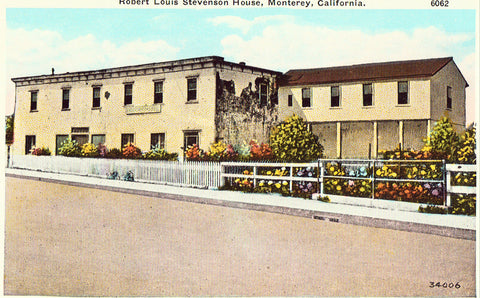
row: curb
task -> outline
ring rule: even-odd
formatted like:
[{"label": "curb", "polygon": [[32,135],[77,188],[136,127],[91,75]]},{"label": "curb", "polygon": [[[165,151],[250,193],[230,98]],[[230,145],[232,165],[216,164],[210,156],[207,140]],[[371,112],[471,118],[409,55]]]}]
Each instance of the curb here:
[{"label": "curb", "polygon": [[[297,199],[296,203],[305,202],[305,199],[279,197],[274,195],[237,193],[228,191],[202,190],[196,189],[192,193],[191,189],[176,187],[162,187],[158,190],[148,190],[147,186],[158,185],[136,182],[127,182],[84,176],[64,175],[34,171],[7,169],[5,175],[9,177],[34,180],[80,187],[85,187],[103,190],[181,201],[227,207],[274,213],[311,218],[315,220],[322,220],[334,223],[350,224],[378,228],[383,228],[411,232],[430,234],[447,237],[469,240],[476,240],[476,229],[473,229],[406,221],[375,216],[376,208],[354,206],[371,212],[371,216],[348,214],[344,212],[331,212],[323,210],[317,210],[330,205],[333,203],[311,202],[318,203],[319,208],[310,209],[303,203],[296,207],[287,206],[279,202],[285,199],[291,201]],[[85,178],[97,180],[101,183],[88,182]],[[347,208],[355,208],[353,206],[333,204]],[[427,220],[434,215],[422,214]],[[237,201],[224,197],[236,196]],[[261,199],[272,199],[273,203],[266,202]],[[215,198],[220,195],[225,199]],[[242,202],[237,199],[248,199]],[[402,212],[406,214],[412,214],[412,212]],[[444,216],[459,216],[457,215],[440,215]],[[139,186],[144,186],[144,189],[139,189]]]}]

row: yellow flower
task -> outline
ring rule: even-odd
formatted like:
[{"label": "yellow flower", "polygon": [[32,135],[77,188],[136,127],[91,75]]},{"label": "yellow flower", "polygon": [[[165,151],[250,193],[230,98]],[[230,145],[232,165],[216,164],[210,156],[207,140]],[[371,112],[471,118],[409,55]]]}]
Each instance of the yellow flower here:
[{"label": "yellow flower", "polygon": [[282,185],[283,184],[284,185],[288,185],[288,182],[287,181],[283,181]]},{"label": "yellow flower", "polygon": [[339,185],[335,188],[339,191],[342,189],[340,185]]},{"label": "yellow flower", "polygon": [[364,186],[363,188],[362,186],[359,190],[361,191],[359,192],[364,192],[365,190]]},{"label": "yellow flower", "polygon": [[267,171],[267,175],[271,175],[273,173],[271,171]]},{"label": "yellow flower", "polygon": [[278,188],[282,187],[281,186],[281,184],[279,183],[277,183],[274,185]]}]

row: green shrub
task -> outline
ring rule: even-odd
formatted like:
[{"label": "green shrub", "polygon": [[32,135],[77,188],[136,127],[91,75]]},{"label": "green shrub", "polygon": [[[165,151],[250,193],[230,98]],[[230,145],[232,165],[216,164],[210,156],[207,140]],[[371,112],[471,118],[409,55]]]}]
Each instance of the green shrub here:
[{"label": "green shrub", "polygon": [[133,159],[138,158],[142,156],[142,153],[140,149],[133,144],[132,143],[128,143],[123,149],[122,153],[125,158]]},{"label": "green shrub", "polygon": [[47,156],[51,155],[51,153],[48,147],[45,147],[43,146],[39,148],[34,148],[31,152],[32,155],[41,156]]},{"label": "green shrub", "polygon": [[309,162],[322,157],[323,153],[323,147],[318,141],[318,137],[308,130],[307,125],[303,119],[295,114],[272,129],[270,140],[270,145],[276,158],[283,161],[296,162]]},{"label": "green shrub", "polygon": [[455,152],[455,148],[457,147],[459,142],[459,138],[455,130],[451,121],[448,117],[443,117],[437,122],[430,133],[428,138],[424,141],[426,141],[424,148],[421,150],[425,151],[442,152],[446,154],[447,160],[453,161]]},{"label": "green shrub", "polygon": [[97,148],[94,144],[90,143],[85,143],[81,148],[81,155],[87,157],[97,157],[100,155]]},{"label": "green shrub", "polygon": [[454,214],[466,215],[475,216],[476,214],[476,195],[453,195],[451,199],[452,200],[451,213]]},{"label": "green shrub", "polygon": [[447,208],[435,205],[428,205],[426,206],[420,206],[418,210],[420,213],[424,213],[441,214],[447,214]]},{"label": "green shrub", "polygon": [[153,160],[167,160],[174,161],[178,160],[178,154],[176,153],[169,153],[164,149],[157,146],[148,151],[143,155],[144,159]]},{"label": "green shrub", "polygon": [[77,157],[81,156],[81,149],[77,142],[76,141],[71,139],[72,138],[67,138],[61,145],[59,149],[59,155],[61,155],[69,157]]},{"label": "green shrub", "polygon": [[121,150],[117,148],[113,148],[106,153],[106,157],[109,158],[116,159],[123,158],[123,154]]},{"label": "green shrub", "polygon": [[456,162],[461,163],[476,164],[476,156],[475,152],[476,142],[476,127],[471,128],[466,130],[462,135],[459,142],[454,151],[454,157]]}]

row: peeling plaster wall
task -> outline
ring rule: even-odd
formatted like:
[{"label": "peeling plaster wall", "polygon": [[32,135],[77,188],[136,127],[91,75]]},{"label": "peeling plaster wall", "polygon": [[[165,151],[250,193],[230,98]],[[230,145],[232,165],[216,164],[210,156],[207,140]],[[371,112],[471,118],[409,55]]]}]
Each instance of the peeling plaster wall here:
[{"label": "peeling plaster wall", "polygon": [[424,144],[423,139],[426,139],[428,135],[428,128],[427,120],[416,120],[412,121],[404,121],[404,149],[413,149],[418,150],[423,148]]},{"label": "peeling plaster wall", "polygon": [[334,122],[330,122],[328,123],[315,123],[311,125],[313,134],[318,136],[320,144],[324,147],[324,154],[325,158],[337,158],[337,124]]},{"label": "peeling plaster wall", "polygon": [[[237,73],[223,70],[217,73],[217,86],[215,122],[217,140],[221,140],[230,144],[239,144],[247,143],[253,139],[259,142],[268,142],[271,128],[278,123],[277,101],[278,95],[276,84],[276,78],[267,74],[255,74],[247,75],[244,73]],[[267,88],[267,98],[261,103],[259,94],[260,88],[260,84],[266,84]]]},{"label": "peeling plaster wall", "polygon": [[[378,121],[378,151],[393,150],[398,146],[400,138],[399,137],[399,121]],[[372,134],[373,132],[367,132]]]},{"label": "peeling plaster wall", "polygon": [[341,130],[342,134],[342,158],[368,158],[369,150],[369,144],[371,144],[372,155],[373,157],[373,143],[373,122],[343,122]]}]

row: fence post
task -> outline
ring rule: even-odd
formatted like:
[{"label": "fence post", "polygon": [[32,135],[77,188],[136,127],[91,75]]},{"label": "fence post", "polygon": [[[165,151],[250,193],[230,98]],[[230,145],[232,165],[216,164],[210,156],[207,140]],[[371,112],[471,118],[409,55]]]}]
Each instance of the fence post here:
[{"label": "fence post", "polygon": [[376,172],[375,168],[375,164],[376,162],[374,159],[372,162],[372,170],[371,177],[372,189],[371,187],[372,191],[372,199],[375,199],[375,173],[376,175],[375,170]]},{"label": "fence post", "polygon": [[256,182],[257,178],[256,180],[257,172],[257,167],[255,164],[253,167],[253,185],[254,189],[256,186]]},{"label": "fence post", "polygon": [[290,169],[290,173],[289,177],[290,175],[289,188],[291,194],[293,191],[293,167],[291,164]]},{"label": "fence post", "polygon": [[318,185],[320,194],[323,198],[324,192],[324,184],[323,177],[324,173],[323,166],[323,160],[322,162],[319,158],[318,163],[318,176],[317,174],[318,180]]},{"label": "fence post", "polygon": [[445,206],[450,207],[451,205],[451,197],[450,193],[451,185],[451,172],[447,170],[446,164],[446,160],[442,160],[443,174],[444,184],[443,190],[444,204]]}]

